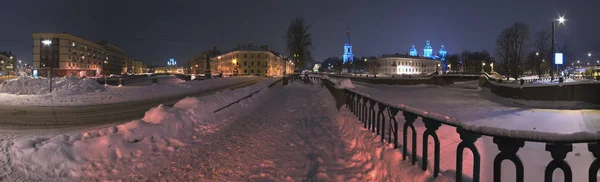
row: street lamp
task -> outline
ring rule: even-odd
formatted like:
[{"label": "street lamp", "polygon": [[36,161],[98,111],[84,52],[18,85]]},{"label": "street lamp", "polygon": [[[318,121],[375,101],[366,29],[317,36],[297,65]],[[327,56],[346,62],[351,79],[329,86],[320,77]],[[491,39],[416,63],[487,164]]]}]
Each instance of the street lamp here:
[{"label": "street lamp", "polygon": [[590,53],[587,54],[589,58],[590,57],[593,55]]},{"label": "street lamp", "polygon": [[[552,21],[552,47],[551,45],[552,55],[553,59],[552,64],[555,64],[554,60],[556,59],[555,56],[555,21]],[[563,23],[567,20],[563,17],[565,16],[558,16],[560,17],[556,20],[560,23],[558,24],[565,24]],[[554,74],[551,68],[551,78],[554,79]],[[558,73],[558,66],[556,63],[556,70]]]},{"label": "street lamp", "polygon": [[539,52],[535,52],[537,53],[534,55],[539,56]]}]

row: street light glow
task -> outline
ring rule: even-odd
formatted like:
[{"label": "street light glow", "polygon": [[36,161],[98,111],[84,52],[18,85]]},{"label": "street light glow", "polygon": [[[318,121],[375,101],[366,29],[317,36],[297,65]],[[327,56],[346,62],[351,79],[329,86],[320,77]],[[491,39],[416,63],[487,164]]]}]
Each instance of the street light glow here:
[{"label": "street light glow", "polygon": [[46,46],[48,46],[52,44],[52,41],[47,39],[45,40],[43,40],[42,43]]},{"label": "street light glow", "polygon": [[563,17],[565,16],[558,16],[560,17],[556,20],[558,20],[560,24],[562,24],[567,20]]},{"label": "street light glow", "polygon": [[536,52],[536,56],[540,55],[539,54],[539,52]]},{"label": "street light glow", "polygon": [[588,53],[588,57],[591,57],[593,55],[590,53]]}]

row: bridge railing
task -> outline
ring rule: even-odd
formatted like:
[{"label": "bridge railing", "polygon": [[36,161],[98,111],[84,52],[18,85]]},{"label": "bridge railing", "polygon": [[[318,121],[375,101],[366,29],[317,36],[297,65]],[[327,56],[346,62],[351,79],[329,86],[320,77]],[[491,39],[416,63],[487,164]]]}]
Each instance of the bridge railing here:
[{"label": "bridge railing", "polygon": [[[524,146],[525,142],[537,142],[545,144],[545,150],[551,153],[552,159],[546,166],[544,174],[544,181],[553,181],[553,172],[557,169],[561,169],[564,173],[564,181],[573,181],[573,172],[570,166],[565,160],[567,154],[573,150],[573,144],[580,143],[587,143],[589,150],[595,158],[587,171],[574,171],[582,175],[587,175],[590,182],[596,182],[598,170],[600,169],[600,134],[590,133],[560,134],[530,131],[522,135],[517,135],[518,131],[482,126],[472,126],[461,122],[453,118],[432,113],[402,105],[398,106],[368,96],[353,90],[336,88],[335,83],[323,78],[322,83],[333,95],[339,108],[344,107],[354,114],[366,129],[380,137],[381,142],[392,144],[396,148],[402,143],[402,160],[407,160],[410,145],[411,149],[411,164],[417,164],[417,133],[414,125],[419,117],[427,129],[422,134],[422,150],[421,169],[426,170],[429,165],[428,148],[429,136],[433,139],[434,146],[433,165],[433,178],[437,177],[440,172],[440,161],[442,157],[440,153],[440,141],[436,132],[442,125],[454,127],[462,140],[456,147],[456,181],[462,181],[463,175],[463,151],[468,148],[473,153],[473,171],[472,178],[475,182],[480,181],[480,173],[481,157],[475,142],[482,136],[492,137],[500,152],[495,157],[493,161],[493,181],[498,182],[505,176],[501,176],[502,167],[501,163],[505,160],[511,161],[515,167],[516,176],[510,177],[509,181],[523,182],[525,174],[523,162],[516,153]],[[404,123],[400,126],[396,118],[400,113],[404,119]],[[412,139],[412,143],[407,143],[408,136]],[[403,134],[402,141],[399,141],[399,134]]]}]

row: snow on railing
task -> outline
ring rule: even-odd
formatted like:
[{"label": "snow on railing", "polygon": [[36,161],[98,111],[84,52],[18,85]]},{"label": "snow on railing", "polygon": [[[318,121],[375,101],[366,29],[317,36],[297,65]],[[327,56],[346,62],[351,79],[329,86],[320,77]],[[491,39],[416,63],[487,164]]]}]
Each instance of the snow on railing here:
[{"label": "snow on railing", "polygon": [[559,167],[564,173],[564,181],[572,181],[573,176],[570,165],[565,161],[567,153],[572,151],[574,143],[587,143],[589,150],[595,158],[589,169],[588,177],[590,181],[597,181],[596,175],[600,167],[600,134],[596,133],[583,132],[568,134],[561,134],[533,131],[511,130],[493,127],[473,125],[462,122],[455,118],[426,111],[404,105],[396,105],[376,99],[352,89],[339,89],[334,82],[324,78],[321,83],[327,87],[334,97],[339,105],[343,105],[361,121],[366,129],[381,137],[381,142],[387,142],[397,148],[399,144],[399,127],[395,117],[400,113],[404,116],[405,122],[402,128],[403,137],[402,146],[403,161],[407,159],[409,145],[407,142],[408,128],[411,128],[412,146],[412,151],[411,161],[414,166],[417,159],[417,134],[414,124],[417,118],[421,117],[426,129],[423,134],[422,170],[427,170],[428,162],[428,140],[430,135],[433,139],[434,145],[434,178],[438,176],[440,169],[440,142],[436,132],[442,124],[455,127],[462,141],[457,145],[456,168],[456,181],[462,181],[463,154],[464,148],[469,148],[473,155],[473,181],[480,181],[480,172],[481,158],[478,150],[474,143],[483,135],[493,137],[493,142],[497,145],[500,152],[495,157],[493,163],[493,181],[501,181],[501,164],[503,160],[509,160],[515,165],[516,175],[516,181],[524,182],[524,169],[523,164],[517,154],[518,150],[524,146],[525,142],[541,142],[546,144],[546,151],[550,152],[553,159],[546,167],[544,175],[544,181],[552,181],[553,173]]}]

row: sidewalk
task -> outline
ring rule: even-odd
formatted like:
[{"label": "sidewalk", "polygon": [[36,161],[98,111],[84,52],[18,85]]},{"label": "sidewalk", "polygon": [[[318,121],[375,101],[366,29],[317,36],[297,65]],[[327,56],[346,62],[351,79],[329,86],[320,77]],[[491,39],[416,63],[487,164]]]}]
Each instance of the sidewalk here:
[{"label": "sidewalk", "polygon": [[306,86],[293,84],[284,88],[279,85],[270,89],[267,94],[271,97],[254,110],[250,111],[244,111],[230,123],[211,135],[204,137],[200,143],[195,149],[182,151],[172,159],[172,163],[162,169],[151,174],[137,174],[130,176],[131,180],[144,180],[157,179],[161,181],[204,181],[208,180],[229,181],[285,181],[289,180],[304,181],[325,180],[329,181],[366,180],[364,175],[373,169],[365,159],[356,158],[357,153],[349,148],[340,135],[339,127],[334,122],[335,107],[320,100],[329,99],[327,91],[319,86]]}]

